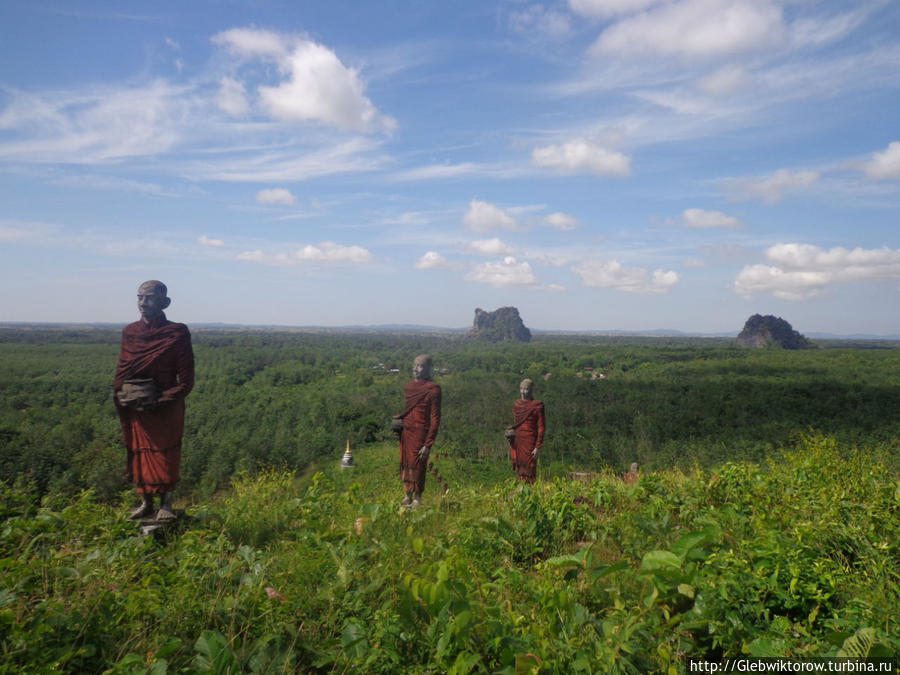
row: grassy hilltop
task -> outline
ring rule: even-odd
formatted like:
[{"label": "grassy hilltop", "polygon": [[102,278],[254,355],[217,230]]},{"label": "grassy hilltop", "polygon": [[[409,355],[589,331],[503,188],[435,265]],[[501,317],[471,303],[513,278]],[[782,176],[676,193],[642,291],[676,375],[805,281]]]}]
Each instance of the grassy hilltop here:
[{"label": "grassy hilltop", "polygon": [[39,508],[25,486],[3,488],[1,502],[0,672],[192,673],[197,672],[536,673],[681,672],[688,657],[719,658],[744,655],[897,654],[900,644],[900,482],[878,459],[886,449],[852,450],[815,435],[784,455],[761,463],[731,462],[706,470],[645,472],[636,485],[627,485],[609,471],[578,480],[543,473],[537,484],[519,491],[505,459],[496,454],[474,461],[442,456],[436,465],[451,487],[444,496],[426,489],[426,506],[414,511],[399,508],[396,450],[389,444],[376,444],[356,453],[357,468],[341,471],[336,459],[303,476],[281,471],[234,477],[231,491],[189,505],[193,518],[168,540],[137,537],[136,526],[123,520],[125,504],[101,505],[87,492],[74,500],[46,498]]}]

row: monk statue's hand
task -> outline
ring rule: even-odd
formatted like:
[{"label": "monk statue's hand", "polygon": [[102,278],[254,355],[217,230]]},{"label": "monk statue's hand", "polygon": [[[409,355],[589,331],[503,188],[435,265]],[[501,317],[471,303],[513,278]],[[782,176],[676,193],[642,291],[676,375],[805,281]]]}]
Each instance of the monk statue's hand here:
[{"label": "monk statue's hand", "polygon": [[400,435],[403,429],[403,418],[399,416],[394,416],[391,421],[392,432],[398,435]]},{"label": "monk statue's hand", "polygon": [[532,451],[532,457],[536,459],[538,455],[538,448],[534,448]]},{"label": "monk statue's hand", "polygon": [[427,446],[422,446],[418,452],[419,459],[423,460],[427,460],[429,456],[430,452],[430,448],[426,447]]}]

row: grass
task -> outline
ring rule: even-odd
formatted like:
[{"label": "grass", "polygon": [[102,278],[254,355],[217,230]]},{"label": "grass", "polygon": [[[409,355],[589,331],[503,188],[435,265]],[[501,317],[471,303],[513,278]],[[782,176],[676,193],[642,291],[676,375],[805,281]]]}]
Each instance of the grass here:
[{"label": "grass", "polygon": [[117,508],[98,503],[88,491],[72,501],[48,496],[38,505],[27,485],[3,485],[0,497],[0,672],[192,673],[197,672],[541,673],[680,672],[690,657],[835,655],[851,646],[872,655],[900,652],[900,481],[884,464],[885,448],[843,448],[830,438],[812,435],[775,460],[724,463],[710,470],[647,472],[632,486],[607,471],[573,481],[563,465],[541,465],[537,484],[520,489],[502,452],[485,452],[471,459],[444,455],[435,461],[451,489],[441,496],[430,477],[423,509],[401,509],[396,449],[387,443],[356,452],[356,469],[340,470],[339,457],[302,475],[276,470],[234,477],[231,488],[206,501],[185,505],[192,518],[166,539],[138,536],[135,525],[124,521],[129,494]]}]

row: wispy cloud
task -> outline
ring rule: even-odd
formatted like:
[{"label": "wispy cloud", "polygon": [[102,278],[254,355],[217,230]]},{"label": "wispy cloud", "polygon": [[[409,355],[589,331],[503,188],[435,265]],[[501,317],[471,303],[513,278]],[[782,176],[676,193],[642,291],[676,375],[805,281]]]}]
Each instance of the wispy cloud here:
[{"label": "wispy cloud", "polygon": [[181,171],[192,178],[233,182],[279,182],[302,181],[313,178],[342,173],[373,171],[383,166],[387,160],[373,152],[380,147],[380,143],[363,137],[355,137],[348,140],[321,147],[306,148],[298,147],[288,150],[259,151],[222,156],[211,159],[193,161],[182,167]]},{"label": "wispy cloud", "polygon": [[14,244],[23,243],[48,243],[57,237],[61,229],[59,226],[47,223],[0,219],[0,243]]},{"label": "wispy cloud", "polygon": [[0,113],[0,130],[15,131],[21,139],[0,143],[0,159],[19,162],[51,162],[73,164],[96,164],[116,162],[133,157],[164,154],[182,140],[185,130],[184,118],[193,119],[195,102],[189,87],[175,86],[160,79],[142,86],[125,88],[85,88],[72,92],[63,91],[37,93],[11,92],[10,101]]},{"label": "wispy cloud", "polygon": [[201,235],[201,236],[197,238],[197,243],[203,246],[207,246],[217,248],[224,247],[225,243],[223,240],[219,239],[210,238],[205,235]]},{"label": "wispy cloud", "polygon": [[478,164],[468,162],[456,164],[438,164],[420,167],[397,172],[394,177],[396,180],[407,181],[429,180],[460,177],[482,172]]},{"label": "wispy cloud", "polygon": [[215,99],[216,105],[231,117],[238,118],[249,116],[251,108],[246,92],[245,85],[241,82],[231,77],[225,76],[220,79],[220,87]]},{"label": "wispy cloud", "polygon": [[768,176],[724,180],[725,188],[737,199],[759,199],[767,203],[776,203],[782,200],[786,194],[808,187],[818,181],[821,175],[819,171],[792,171],[785,169],[780,169]]},{"label": "wispy cloud", "polygon": [[328,241],[315,245],[308,245],[295,249],[273,253],[266,253],[259,249],[240,253],[236,256],[236,260],[277,266],[292,266],[316,264],[367,264],[373,260],[373,255],[366,249],[357,245],[347,246]]},{"label": "wispy cloud", "polygon": [[507,19],[511,29],[519,33],[554,39],[560,39],[570,34],[572,30],[571,20],[569,15],[563,11],[537,4],[532,4],[510,11]]}]

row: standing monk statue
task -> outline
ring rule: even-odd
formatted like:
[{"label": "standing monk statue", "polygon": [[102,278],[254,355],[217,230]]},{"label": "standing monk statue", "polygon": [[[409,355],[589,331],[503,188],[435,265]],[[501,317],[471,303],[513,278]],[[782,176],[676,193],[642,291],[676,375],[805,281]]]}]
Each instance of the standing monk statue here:
[{"label": "standing monk statue", "polygon": [[405,506],[415,507],[419,506],[424,488],[429,455],[437,434],[441,417],[441,388],[431,380],[433,366],[431,356],[422,354],[416,357],[413,366],[413,380],[406,385],[404,412],[393,417],[392,427],[400,436],[400,472],[406,494],[401,503]]},{"label": "standing monk statue", "polygon": [[506,437],[509,442],[513,467],[520,481],[534,483],[536,476],[537,457],[543,441],[545,430],[544,407],[542,401],[533,399],[533,380],[525,379],[519,384],[520,399],[516,400],[513,407],[514,417],[514,424],[506,429]]},{"label": "standing monk statue", "polygon": [[185,410],[185,398],[194,386],[194,359],[189,331],[185,324],[168,321],[163,311],[171,303],[166,287],[161,281],[151,280],[140,285],[137,295],[140,320],[130,324],[123,329],[120,353],[114,380],[114,400],[120,420],[127,453],[126,475],[142,498],[142,504],[131,512],[130,518],[136,520],[149,517],[154,512],[153,495],[160,494],[160,506],[156,516],[157,521],[176,518],[171,503],[172,492],[178,481]]}]

